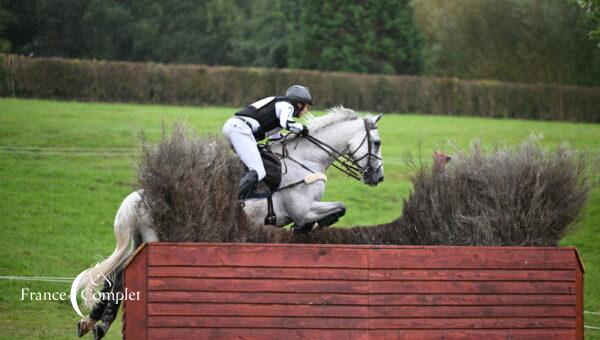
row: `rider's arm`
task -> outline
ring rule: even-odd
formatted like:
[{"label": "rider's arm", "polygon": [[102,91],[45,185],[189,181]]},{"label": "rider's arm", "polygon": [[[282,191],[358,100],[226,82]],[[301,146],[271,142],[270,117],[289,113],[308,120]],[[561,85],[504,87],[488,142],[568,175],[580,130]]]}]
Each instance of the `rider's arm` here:
[{"label": "rider's arm", "polygon": [[294,108],[290,103],[282,101],[275,104],[276,113],[279,118],[280,122],[280,126],[284,129],[297,133],[301,132],[303,129],[303,125],[294,121],[293,116]]}]

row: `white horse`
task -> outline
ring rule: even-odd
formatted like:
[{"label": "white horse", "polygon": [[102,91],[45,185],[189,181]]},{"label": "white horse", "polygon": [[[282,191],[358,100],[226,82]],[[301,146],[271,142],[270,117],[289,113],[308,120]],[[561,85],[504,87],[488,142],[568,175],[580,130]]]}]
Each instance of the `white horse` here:
[{"label": "white horse", "polygon": [[[342,202],[319,202],[325,190],[327,178],[324,173],[339,158],[343,158],[341,169],[352,177],[362,180],[366,184],[374,186],[383,181],[383,161],[381,157],[381,142],[376,125],[382,115],[360,117],[355,111],[338,106],[322,117],[308,117],[309,137],[292,137],[270,144],[271,150],[275,153],[283,156],[282,163],[283,178],[280,188],[272,195],[273,211],[276,215],[271,224],[283,226],[293,222],[298,230],[309,231],[315,224],[321,227],[331,225],[345,214],[346,209]],[[151,224],[149,211],[141,204],[143,192],[135,191],[126,197],[118,210],[114,224],[114,231],[117,242],[116,249],[107,259],[84,271],[77,276],[71,288],[71,302],[76,312],[83,317],[76,300],[77,295],[81,290],[85,305],[89,308],[101,308],[99,316],[103,314],[103,326],[95,325],[97,320],[88,318],[78,323],[78,331],[81,336],[93,328],[95,338],[102,338],[116,316],[118,305],[110,307],[111,300],[98,303],[92,295],[96,290],[97,283],[108,277],[115,279],[105,289],[113,284],[120,289],[122,282],[122,266],[131,256],[135,248],[144,242],[155,242],[160,240]],[[244,210],[250,220],[262,225],[268,212],[267,198],[262,199],[248,199],[244,201]]]},{"label": "white horse", "polygon": [[[327,178],[323,173],[341,156],[348,156],[341,169],[349,171],[349,175],[361,180],[366,184],[374,186],[384,180],[383,163],[381,156],[381,142],[376,125],[382,115],[361,117],[352,110],[341,107],[336,107],[329,111],[329,115],[308,118],[309,137],[271,143],[270,148],[276,154],[282,156],[283,177],[281,188],[272,194],[273,208],[276,218],[271,224],[280,227],[292,223],[299,228],[310,229],[315,222],[321,227],[331,225],[344,215],[346,208],[342,202],[320,202],[325,190]],[[258,224],[262,224],[268,212],[267,199],[246,199],[244,209],[249,219]]]}]

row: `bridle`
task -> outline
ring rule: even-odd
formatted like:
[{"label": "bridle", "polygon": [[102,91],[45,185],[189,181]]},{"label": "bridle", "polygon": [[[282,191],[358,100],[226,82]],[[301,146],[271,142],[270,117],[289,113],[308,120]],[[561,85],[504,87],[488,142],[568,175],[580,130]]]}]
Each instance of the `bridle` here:
[{"label": "bridle", "polygon": [[[371,134],[371,130],[376,128],[374,123],[367,119],[363,119],[365,130],[365,136],[358,147],[347,155],[344,155],[326,143],[310,135],[301,136],[295,133],[292,138],[287,137],[293,134],[286,135],[282,141],[282,154],[278,156],[283,160],[288,159],[296,163],[311,173],[316,173],[300,162],[290,157],[287,151],[287,147],[290,142],[299,138],[303,138],[311,142],[325,152],[334,159],[332,166],[344,173],[348,176],[360,181],[369,174],[378,171],[383,165],[383,161],[376,169],[372,166],[372,159],[383,160],[372,152],[373,148]],[[361,148],[366,141],[368,150],[362,157],[353,160],[353,157]],[[367,162],[366,166],[362,166],[358,163],[365,158],[367,158]],[[285,172],[287,172],[287,167]]]}]

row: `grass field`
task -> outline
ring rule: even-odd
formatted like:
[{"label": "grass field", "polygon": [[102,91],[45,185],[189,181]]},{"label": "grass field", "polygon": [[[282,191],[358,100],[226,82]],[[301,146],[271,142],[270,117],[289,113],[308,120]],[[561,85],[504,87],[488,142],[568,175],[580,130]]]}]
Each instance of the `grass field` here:
[{"label": "grass field", "polygon": [[[139,132],[143,131],[151,142],[159,139],[162,125],[182,118],[200,133],[220,133],[222,124],[235,110],[231,108],[189,107],[83,103],[0,98],[0,276],[37,276],[72,277],[98,259],[111,253],[115,244],[112,229],[112,222],[120,202],[134,187],[136,166],[139,158]],[[325,199],[345,201],[349,212],[337,225],[373,224],[387,222],[399,216],[403,200],[410,191],[410,172],[401,164],[402,155],[408,151],[416,154],[422,149],[423,159],[428,161],[434,148],[451,153],[458,147],[463,148],[478,137],[486,146],[495,143],[515,145],[532,134],[543,135],[542,144],[552,147],[564,142],[583,151],[596,152],[600,151],[600,124],[586,124],[436,116],[387,114],[380,122],[386,181],[373,189],[331,171]],[[73,338],[77,318],[68,301],[21,301],[21,288],[28,288],[32,291],[67,291],[70,284],[60,283],[0,280],[0,337],[11,338],[40,337]],[[578,247],[586,268],[585,285],[585,311],[600,312],[600,189],[595,188],[582,220],[575,231],[562,240],[561,245]],[[586,314],[586,324],[600,328],[600,315]],[[111,330],[108,339],[120,338],[120,321]],[[600,338],[600,330],[586,329],[587,338]]]}]

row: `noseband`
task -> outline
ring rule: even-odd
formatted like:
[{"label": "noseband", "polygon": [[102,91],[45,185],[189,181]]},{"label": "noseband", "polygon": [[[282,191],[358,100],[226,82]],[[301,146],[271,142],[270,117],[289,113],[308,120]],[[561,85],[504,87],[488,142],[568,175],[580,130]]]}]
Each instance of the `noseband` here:
[{"label": "noseband", "polygon": [[[373,154],[372,151],[371,130],[376,128],[374,124],[366,119],[363,120],[365,127],[366,134],[361,143],[353,152],[349,153],[350,157],[346,157],[352,162],[352,165],[364,176],[379,170],[383,165],[383,163],[376,168],[373,168],[372,163],[372,159],[382,160],[381,158]],[[367,144],[368,152],[361,157],[357,159],[352,158],[357,151],[362,147],[366,140]],[[367,167],[360,167],[359,163],[363,158],[367,158]]]},{"label": "noseband", "polygon": [[[366,119],[363,119],[366,133],[365,136],[358,147],[347,155],[342,154],[329,145],[314,137],[309,135],[303,137],[321,149],[334,159],[333,166],[348,176],[360,181],[361,181],[363,177],[380,169],[383,164],[376,168],[372,166],[372,159],[383,160],[372,153],[372,146],[370,129],[375,129],[375,125]],[[287,158],[293,161],[301,166],[305,169],[313,173],[313,171],[304,165],[290,157],[287,153],[286,144],[299,137],[297,135],[289,141],[284,141],[282,159]],[[358,152],[365,142],[367,143],[368,151],[365,155],[357,159],[352,159],[356,152]],[[358,163],[365,158],[367,158],[367,166],[362,166]]]}]

